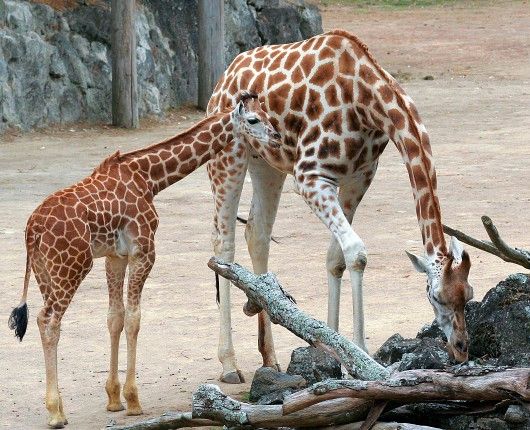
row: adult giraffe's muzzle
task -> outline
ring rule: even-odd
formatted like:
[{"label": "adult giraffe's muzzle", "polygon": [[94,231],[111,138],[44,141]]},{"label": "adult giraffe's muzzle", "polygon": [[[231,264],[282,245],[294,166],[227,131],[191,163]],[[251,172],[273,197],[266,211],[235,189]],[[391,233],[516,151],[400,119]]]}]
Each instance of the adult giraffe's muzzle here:
[{"label": "adult giraffe's muzzle", "polygon": [[463,309],[461,312],[455,312],[452,323],[452,332],[448,339],[447,347],[450,358],[462,363],[468,361],[469,355],[469,337],[467,331],[464,313]]}]

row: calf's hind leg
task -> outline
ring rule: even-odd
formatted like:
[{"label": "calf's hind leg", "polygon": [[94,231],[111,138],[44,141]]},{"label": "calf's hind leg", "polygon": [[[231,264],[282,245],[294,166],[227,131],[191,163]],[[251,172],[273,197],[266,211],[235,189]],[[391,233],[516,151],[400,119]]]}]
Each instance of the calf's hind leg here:
[{"label": "calf's hind leg", "polygon": [[106,259],[106,273],[108,286],[109,300],[109,306],[107,318],[107,323],[110,336],[111,348],[109,374],[106,383],[106,390],[108,397],[107,411],[120,411],[124,409],[123,405],[120,398],[120,385],[118,377],[118,363],[119,341],[124,325],[124,319],[125,311],[123,301],[123,287],[126,269],[128,262],[127,258],[113,257],[108,256]]},{"label": "calf's hind leg", "polygon": [[125,313],[125,319],[124,323],[127,342],[127,367],[126,380],[122,390],[127,403],[126,415],[138,415],[142,414],[142,409],[139,402],[137,385],[136,384],[136,361],[137,339],[140,326],[141,313],[140,308],[140,302],[142,290],[146,279],[152,268],[155,258],[154,243],[151,238],[148,244],[140,245],[134,255],[129,257],[129,273],[127,297],[127,307]]},{"label": "calf's hind leg", "polygon": [[[68,423],[64,411],[62,399],[59,391],[58,384],[57,351],[60,334],[60,327],[62,318],[76,290],[92,266],[92,258],[85,253],[85,260],[78,271],[71,267],[67,272],[70,277],[62,279],[59,275],[64,271],[48,262],[46,269],[47,273],[39,273],[35,272],[39,287],[44,298],[44,305],[38,315],[37,320],[43,348],[46,373],[46,407],[49,414],[48,425],[53,428],[61,428]],[[43,265],[34,265],[34,272],[37,267],[42,269]]]}]

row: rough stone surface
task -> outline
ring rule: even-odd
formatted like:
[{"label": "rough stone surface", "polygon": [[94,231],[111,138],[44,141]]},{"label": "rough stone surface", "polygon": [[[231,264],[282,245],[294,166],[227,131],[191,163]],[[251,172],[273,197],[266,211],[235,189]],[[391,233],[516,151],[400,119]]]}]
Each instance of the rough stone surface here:
[{"label": "rough stone surface", "polygon": [[517,424],[522,424],[527,423],[530,417],[530,413],[524,408],[520,405],[510,405],[507,409],[504,418],[505,421],[510,423]]},{"label": "rough stone surface", "polygon": [[[0,133],[11,127],[26,130],[37,127],[79,121],[109,121],[111,103],[110,0],[102,0],[96,4],[78,0],[75,7],[63,11],[55,10],[50,6],[22,0],[0,0]],[[163,113],[166,109],[186,103],[195,103],[197,95],[197,53],[198,37],[196,0],[143,0],[138,3],[136,20],[139,115]],[[318,9],[301,1],[294,2],[250,0],[225,0],[225,57],[227,65],[238,53],[266,43],[285,43],[309,37],[323,31]]]},{"label": "rough stone surface", "polygon": [[[480,364],[526,367],[530,366],[530,277],[522,273],[510,276],[489,291],[481,302],[469,302],[466,307],[466,318],[470,340],[470,358],[475,360]],[[447,340],[435,321],[420,330],[415,339],[403,339],[399,334],[395,334],[385,342],[373,357],[386,366],[400,361],[399,370],[418,368],[442,368],[450,364],[444,345]]]},{"label": "rough stone surface", "polygon": [[340,379],[342,375],[340,364],[337,360],[325,352],[313,347],[299,347],[292,352],[291,356],[291,360],[287,369],[287,373],[291,375],[300,375],[306,380],[308,385],[328,379]]},{"label": "rough stone surface", "polygon": [[485,417],[487,418],[480,418],[477,420],[476,427],[479,430],[509,430],[510,428],[506,422],[498,418],[491,418]]},{"label": "rough stone surface", "polygon": [[421,342],[419,339],[409,339],[405,340],[400,334],[396,333],[389,338],[374,354],[374,358],[383,365],[388,366],[400,360],[404,354],[409,353],[415,350]]},{"label": "rough stone surface", "polygon": [[269,367],[262,367],[255,372],[251,386],[249,400],[252,402],[260,404],[282,404],[285,397],[302,388],[307,385],[305,379],[298,375],[290,375],[286,373],[279,372]]},{"label": "rough stone surface", "polygon": [[415,369],[442,369],[450,365],[450,360],[444,344],[440,339],[433,339],[425,338],[420,340],[420,344],[411,352],[403,354],[398,369],[400,371]]},{"label": "rough stone surface", "polygon": [[399,362],[397,370],[402,371],[412,369],[441,369],[449,365],[450,361],[443,340],[439,337],[431,338],[426,336],[414,339],[404,339],[400,334],[393,334],[379,349],[374,355],[374,358],[383,365],[388,366]]},{"label": "rough stone surface", "polygon": [[[481,302],[469,302],[466,307],[466,320],[470,337],[470,358],[480,364],[503,366],[530,367],[530,276],[523,274],[516,274],[510,276],[489,291]],[[396,366],[399,371],[417,368],[442,368],[451,364],[444,346],[446,337],[435,322],[420,329],[415,339],[405,339],[398,333],[389,338],[375,354],[374,358],[384,365]],[[530,429],[529,413],[520,405],[511,405],[503,410],[483,416],[447,416],[432,414],[413,413],[414,423],[454,430],[526,430]],[[404,407],[405,413],[409,413],[420,405]],[[397,419],[399,415],[396,409],[393,415],[384,418]]]},{"label": "rough stone surface", "polygon": [[526,367],[530,366],[530,276],[522,274],[517,274],[509,277],[487,293],[482,301],[468,320],[470,336],[470,355],[477,357],[483,357],[493,364],[500,365]]}]

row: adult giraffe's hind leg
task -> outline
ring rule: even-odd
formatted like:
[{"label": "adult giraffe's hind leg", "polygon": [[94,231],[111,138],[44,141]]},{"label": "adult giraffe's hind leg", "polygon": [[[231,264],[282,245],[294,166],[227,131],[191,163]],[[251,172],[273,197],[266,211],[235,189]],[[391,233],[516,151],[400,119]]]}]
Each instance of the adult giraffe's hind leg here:
[{"label": "adult giraffe's hind leg", "polygon": [[126,269],[128,262],[127,258],[113,257],[107,255],[105,264],[109,297],[109,306],[107,318],[107,324],[110,336],[111,346],[109,374],[105,386],[108,397],[107,411],[120,411],[124,409],[123,405],[120,398],[120,383],[118,377],[118,357],[120,336],[124,326],[124,319],[125,311],[123,301],[123,287]]},{"label": "adult giraffe's hind leg", "polygon": [[[253,193],[250,212],[245,232],[245,236],[250,256],[252,261],[254,273],[259,274],[266,273],[268,269],[268,263],[271,234],[276,215],[284,181],[286,176],[271,167],[262,159],[251,159],[249,166],[253,188]],[[272,367],[280,371],[275,352],[270,319],[266,311],[261,311],[258,315],[258,348],[262,356],[264,367]]]},{"label": "adult giraffe's hind leg", "polygon": [[[207,165],[215,206],[212,240],[215,255],[227,262],[233,262],[235,253],[235,231],[237,211],[247,168],[247,151],[244,144],[234,142],[232,146],[228,147]],[[245,382],[242,372],[238,369],[232,338],[230,292],[230,282],[221,276],[219,280],[219,295],[220,329],[218,351],[218,357],[222,365],[221,381],[226,383],[237,384]],[[232,161],[231,168],[226,170],[225,166]]]}]

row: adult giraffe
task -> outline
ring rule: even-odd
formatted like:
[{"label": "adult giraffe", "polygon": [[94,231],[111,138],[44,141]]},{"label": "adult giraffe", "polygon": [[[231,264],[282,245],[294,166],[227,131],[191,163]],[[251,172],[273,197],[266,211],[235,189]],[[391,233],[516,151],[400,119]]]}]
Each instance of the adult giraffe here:
[{"label": "adult giraffe", "polygon": [[[293,173],[299,192],[313,211],[333,233],[327,256],[328,288],[328,325],[337,330],[341,279],[345,268],[350,272],[353,293],[354,341],[365,350],[362,296],[362,278],[367,259],[364,243],[351,227],[352,216],[376,173],[378,159],[389,139],[393,140],[406,164],[412,188],[425,251],[424,258],[408,254],[416,269],[427,274],[427,291],[437,319],[447,336],[449,352],[459,361],[467,360],[468,337],[464,317],[464,305],[474,294],[467,280],[471,259],[454,237],[448,249],[444,237],[436,186],[436,177],[428,135],[412,100],[392,77],[376,61],[358,38],[344,30],[336,30],[296,43],[260,47],[237,56],[219,80],[208,106],[210,114],[233,104],[238,90],[257,92],[275,127],[284,134],[281,149],[252,148],[235,144],[209,162],[208,169],[215,201],[213,242],[216,255],[228,261],[233,261],[236,214],[247,167],[252,178],[253,196],[245,235],[255,273],[266,272],[271,233],[285,176]],[[221,318],[219,356],[223,369],[221,381],[240,383],[244,378],[237,367],[231,335],[229,284],[224,280],[220,293]],[[264,366],[278,367],[268,317],[262,312],[259,316],[259,346]]]}]

